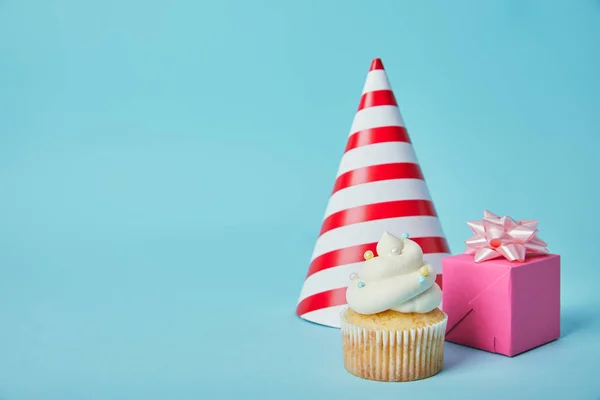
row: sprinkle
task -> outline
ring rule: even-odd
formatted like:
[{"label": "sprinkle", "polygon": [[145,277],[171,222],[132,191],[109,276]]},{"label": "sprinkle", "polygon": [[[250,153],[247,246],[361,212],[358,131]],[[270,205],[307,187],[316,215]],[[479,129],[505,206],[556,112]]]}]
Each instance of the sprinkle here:
[{"label": "sprinkle", "polygon": [[349,275],[349,279],[353,281],[358,279],[358,274],[354,272]]},{"label": "sprinkle", "polygon": [[421,276],[427,277],[429,274],[430,270],[428,266],[426,264],[419,269],[419,274],[420,272]]},{"label": "sprinkle", "polygon": [[373,258],[374,257],[374,253],[370,250],[367,250],[364,254],[364,256],[363,254],[365,260],[369,260]]},{"label": "sprinkle", "polygon": [[423,276],[419,276],[418,279],[418,280],[421,284],[425,282],[426,280],[427,279]]},{"label": "sprinkle", "polygon": [[406,232],[402,234],[402,238],[407,239],[409,238],[409,233],[406,233]]},{"label": "sprinkle", "polygon": [[361,288],[365,287],[365,283],[363,282],[359,282],[357,285],[358,288]]}]

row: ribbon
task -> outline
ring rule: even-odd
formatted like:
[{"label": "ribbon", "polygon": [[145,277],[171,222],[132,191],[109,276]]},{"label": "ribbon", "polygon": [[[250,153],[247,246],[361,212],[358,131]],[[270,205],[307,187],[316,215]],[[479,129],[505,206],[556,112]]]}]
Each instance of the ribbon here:
[{"label": "ribbon", "polygon": [[465,254],[474,254],[474,261],[477,263],[497,258],[502,256],[511,261],[517,261],[524,262],[527,254],[550,254],[546,248],[547,244],[537,237],[538,228],[537,230],[538,220],[524,220],[517,222],[508,216],[500,217],[486,210],[482,221],[469,221],[467,223],[475,236],[465,241],[466,247]]}]

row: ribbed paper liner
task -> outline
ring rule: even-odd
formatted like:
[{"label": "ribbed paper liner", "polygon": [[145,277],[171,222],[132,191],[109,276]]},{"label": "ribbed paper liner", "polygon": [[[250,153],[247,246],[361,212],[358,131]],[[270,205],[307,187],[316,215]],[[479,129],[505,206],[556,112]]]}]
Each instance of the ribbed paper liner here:
[{"label": "ribbed paper liner", "polygon": [[445,333],[447,321],[447,316],[441,321],[432,326],[421,328],[395,331],[385,330],[372,330],[350,324],[345,319],[346,308],[341,315],[341,328],[343,344],[344,364],[347,371],[356,376],[370,380],[396,382],[403,382],[424,379],[435,375],[442,369]]}]

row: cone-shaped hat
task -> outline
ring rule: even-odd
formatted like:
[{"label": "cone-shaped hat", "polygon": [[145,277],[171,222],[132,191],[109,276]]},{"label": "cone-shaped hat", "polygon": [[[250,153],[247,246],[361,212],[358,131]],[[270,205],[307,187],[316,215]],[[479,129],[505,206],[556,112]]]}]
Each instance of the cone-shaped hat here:
[{"label": "cone-shaped hat", "polygon": [[329,200],[320,232],[297,306],[297,315],[312,322],[333,327],[339,327],[340,312],[346,304],[345,293],[350,273],[357,272],[366,250],[375,251],[377,242],[385,230],[398,236],[405,232],[422,247],[425,261],[441,275],[441,258],[449,254],[449,249],[438,219],[435,209],[381,60],[376,58],[372,63],[364,87],[357,112],[354,118],[344,154],[340,163],[332,194]]}]

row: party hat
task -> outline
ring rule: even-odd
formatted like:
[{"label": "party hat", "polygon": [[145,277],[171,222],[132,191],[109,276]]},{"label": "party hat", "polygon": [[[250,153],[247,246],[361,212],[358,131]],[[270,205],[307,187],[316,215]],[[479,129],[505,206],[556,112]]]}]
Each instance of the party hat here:
[{"label": "party hat", "polygon": [[350,273],[357,272],[367,250],[375,252],[377,241],[386,230],[397,236],[406,233],[423,248],[425,261],[438,273],[437,282],[441,284],[441,259],[450,253],[433,203],[381,60],[374,59],[371,65],[336,178],[297,307],[297,314],[308,321],[332,327],[340,327],[340,312],[346,304],[345,295]]}]

